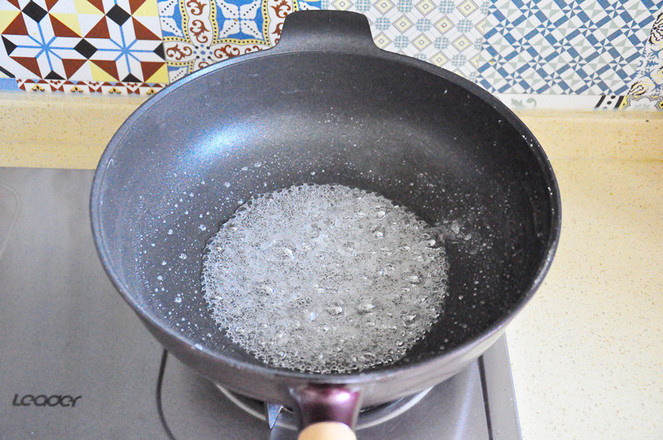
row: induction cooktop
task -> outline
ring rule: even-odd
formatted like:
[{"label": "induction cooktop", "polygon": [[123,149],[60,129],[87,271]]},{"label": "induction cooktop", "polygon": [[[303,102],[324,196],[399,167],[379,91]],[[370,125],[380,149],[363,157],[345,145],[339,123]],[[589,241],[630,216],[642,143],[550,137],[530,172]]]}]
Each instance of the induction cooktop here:
[{"label": "induction cooktop", "polygon": [[[97,256],[90,231],[88,205],[93,171],[13,168],[0,168],[0,354],[0,439],[96,439],[295,439],[293,415],[286,409],[269,413],[276,406],[235,395],[193,372],[168,353],[154,340],[108,280]],[[505,337],[459,374],[429,390],[389,404],[362,410],[358,424],[358,439],[521,439],[506,343]]]}]

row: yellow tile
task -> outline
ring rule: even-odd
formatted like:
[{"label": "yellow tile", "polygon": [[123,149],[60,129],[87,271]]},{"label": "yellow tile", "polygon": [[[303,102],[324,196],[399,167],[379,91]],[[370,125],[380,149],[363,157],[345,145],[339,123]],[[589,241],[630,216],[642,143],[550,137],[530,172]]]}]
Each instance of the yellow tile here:
[{"label": "yellow tile", "polygon": [[433,11],[435,8],[435,4],[430,0],[422,0],[416,4],[416,9],[424,15],[426,15]]},{"label": "yellow tile", "polygon": [[86,0],[73,0],[74,2],[75,9],[78,14],[97,15],[103,15],[103,12],[98,9]]},{"label": "yellow tile", "polygon": [[478,54],[470,60],[471,64],[475,67],[478,68],[482,63],[482,55],[480,54]]},{"label": "yellow tile", "polygon": [[401,17],[394,22],[394,26],[402,33],[406,32],[407,30],[413,26],[413,23],[407,16],[403,15]]},{"label": "yellow tile", "polygon": [[459,51],[462,51],[471,46],[471,41],[464,35],[462,35],[452,43],[455,48]]},{"label": "yellow tile", "polygon": [[10,23],[15,19],[17,15],[19,15],[20,11],[16,10],[17,11],[11,10],[0,10],[0,32],[3,32]]},{"label": "yellow tile", "polygon": [[467,0],[457,6],[457,8],[464,16],[468,16],[469,15],[478,9],[478,6],[471,0]]},{"label": "yellow tile", "polygon": [[431,59],[432,62],[436,65],[440,67],[441,67],[448,62],[448,58],[441,52],[437,52]]},{"label": "yellow tile", "polygon": [[394,7],[394,5],[391,0],[378,0],[374,5],[378,10],[380,13],[385,14]]},{"label": "yellow tile", "polygon": [[332,4],[335,9],[343,11],[348,10],[352,5],[351,1],[345,0],[334,0]]},{"label": "yellow tile", "polygon": [[71,13],[51,13],[52,17],[53,16],[64,24],[79,35],[82,35],[80,25],[77,14]]},{"label": "yellow tile", "polygon": [[379,33],[374,39],[375,44],[381,49],[387,46],[391,41],[388,36],[383,33]]},{"label": "yellow tile", "polygon": [[113,82],[117,82],[117,79],[112,77],[112,76],[94,64],[95,63],[88,62],[92,76],[93,81]]},{"label": "yellow tile", "polygon": [[446,16],[443,16],[436,24],[435,22],[435,27],[443,34],[450,30],[450,29],[454,27],[454,25],[452,21]]},{"label": "yellow tile", "polygon": [[135,11],[133,12],[132,16],[144,16],[157,17],[159,16],[158,12],[157,1],[155,0],[147,0]]},{"label": "yellow tile", "polygon": [[164,62],[164,65],[155,72],[152,76],[145,80],[146,83],[169,83],[169,82],[167,66]]},{"label": "yellow tile", "polygon": [[412,41],[413,45],[420,51],[424,49],[431,44],[431,41],[422,33]]},{"label": "yellow tile", "polygon": [[479,23],[475,25],[475,27],[483,36],[487,31],[487,29],[490,24],[488,18],[483,18]]}]

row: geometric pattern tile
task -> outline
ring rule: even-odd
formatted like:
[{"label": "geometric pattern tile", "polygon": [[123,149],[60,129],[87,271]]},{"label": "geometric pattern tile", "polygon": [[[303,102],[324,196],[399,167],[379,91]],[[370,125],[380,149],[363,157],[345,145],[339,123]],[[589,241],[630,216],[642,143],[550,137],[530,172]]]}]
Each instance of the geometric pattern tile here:
[{"label": "geometric pattern tile", "polygon": [[370,22],[375,43],[382,49],[403,54],[423,60],[452,71],[473,81],[476,80],[489,6],[489,1],[479,0],[322,0],[322,9],[349,10],[365,14]]},{"label": "geometric pattern tile", "polygon": [[1,0],[0,5],[0,31],[2,42],[0,53],[0,64],[18,79],[36,79],[62,81],[83,81],[141,83],[164,83],[168,81],[156,0]]},{"label": "geometric pattern tile", "polygon": [[40,92],[45,93],[56,92],[60,92],[84,94],[96,93],[124,95],[141,95],[148,96],[154,94],[163,88],[165,84],[154,84],[130,82],[118,82],[84,81],[53,80],[35,79],[18,79],[16,81],[18,88],[27,92]]},{"label": "geometric pattern tile", "polygon": [[647,0],[597,1],[590,0],[582,1],[547,0],[534,1],[514,0],[497,0],[489,7],[489,21],[477,82],[489,91],[501,93],[624,95],[632,82],[641,58],[650,27],[661,7],[661,3]]},{"label": "geometric pattern tile", "polygon": [[663,91],[663,13],[661,3],[648,0],[594,1],[538,0],[303,0],[0,0],[0,88],[4,90],[12,77],[20,89],[38,92],[67,91],[75,93],[154,93],[167,84],[207,65],[241,54],[271,47],[278,41],[285,15],[300,9],[321,9],[350,10],[365,14],[370,22],[375,43],[383,49],[415,57],[443,67],[475,81],[493,93],[602,96],[627,96],[619,106],[636,107],[651,101],[658,109]]},{"label": "geometric pattern tile", "polygon": [[171,82],[210,64],[238,55],[271,47],[279,40],[283,20],[287,14],[300,9],[318,9],[349,10],[365,14],[371,25],[374,41],[380,48],[418,58],[448,69],[473,80],[476,76],[489,2],[481,0],[340,0],[305,1],[301,0],[158,0],[158,4],[169,76]]},{"label": "geometric pattern tile", "polygon": [[638,95],[627,94],[621,106],[621,108],[628,110],[654,110],[663,112],[663,95],[654,95],[650,94],[637,96]]},{"label": "geometric pattern tile", "polygon": [[637,98],[650,95],[659,96],[663,95],[663,10],[655,20],[645,47],[641,63],[635,79],[631,85],[628,95],[633,98]]},{"label": "geometric pattern tile", "polygon": [[300,9],[319,9],[320,1],[286,0],[158,0],[158,7],[163,35],[164,49],[169,78],[171,82],[211,64],[239,55],[272,47],[280,37],[282,24],[287,14]]},{"label": "geometric pattern tile", "polygon": [[603,95],[599,99],[594,108],[601,110],[610,110],[619,109],[623,107],[625,99],[625,96],[611,95]]}]

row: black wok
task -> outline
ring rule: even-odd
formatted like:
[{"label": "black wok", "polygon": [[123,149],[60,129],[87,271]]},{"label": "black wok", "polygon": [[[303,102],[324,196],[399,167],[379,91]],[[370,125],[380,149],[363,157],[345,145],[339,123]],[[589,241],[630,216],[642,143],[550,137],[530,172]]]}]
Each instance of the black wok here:
[{"label": "black wok", "polygon": [[[538,141],[518,118],[490,94],[458,76],[418,60],[379,50],[373,43],[366,17],[351,13],[311,11],[295,13],[285,20],[281,42],[273,49],[243,56],[206,68],[176,82],[142,105],[119,129],[101,158],[92,187],[91,212],[94,237],[103,265],[119,291],[154,336],[175,356],[199,373],[245,396],[289,406],[299,412],[301,427],[333,418],[351,426],[359,407],[387,402],[432,386],[457,373],[494,343],[514,316],[533,295],[550,266],[560,233],[560,200],[554,174]],[[203,250],[208,240],[243,201],[254,195],[301,183],[337,183],[373,191],[408,207],[443,231],[450,269],[444,313],[429,334],[399,362],[353,374],[331,375],[304,374],[267,367],[232,344],[207,311],[200,287]]]}]

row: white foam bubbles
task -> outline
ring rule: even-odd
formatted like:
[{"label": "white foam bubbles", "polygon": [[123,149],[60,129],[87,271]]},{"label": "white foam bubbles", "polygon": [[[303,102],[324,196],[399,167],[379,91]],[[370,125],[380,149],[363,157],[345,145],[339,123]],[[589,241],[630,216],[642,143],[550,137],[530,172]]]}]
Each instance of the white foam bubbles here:
[{"label": "white foam bubbles", "polygon": [[447,261],[440,239],[433,237],[430,226],[409,211],[376,194],[337,185],[303,185],[256,197],[241,207],[210,241],[203,264],[203,291],[212,315],[233,341],[268,365],[312,373],[344,373],[393,362],[401,358],[430,328],[439,315],[446,295]]}]

